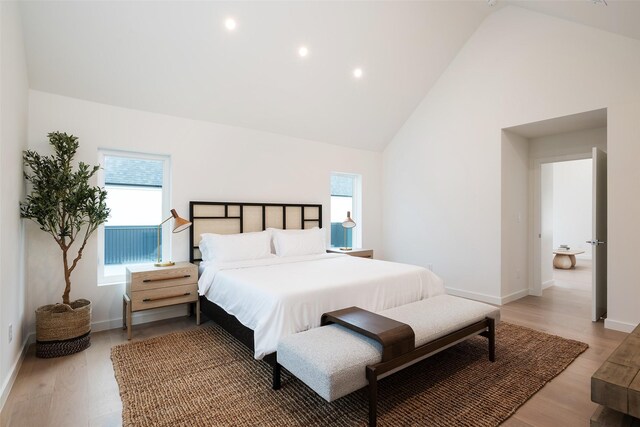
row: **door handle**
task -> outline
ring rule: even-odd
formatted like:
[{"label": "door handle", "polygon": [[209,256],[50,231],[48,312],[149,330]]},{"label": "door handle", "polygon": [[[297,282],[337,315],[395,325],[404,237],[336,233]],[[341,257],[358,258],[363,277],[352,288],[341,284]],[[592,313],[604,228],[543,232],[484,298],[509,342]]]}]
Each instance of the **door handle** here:
[{"label": "door handle", "polygon": [[586,243],[588,243],[594,246],[603,244],[607,243],[604,241],[594,240],[586,241]]}]

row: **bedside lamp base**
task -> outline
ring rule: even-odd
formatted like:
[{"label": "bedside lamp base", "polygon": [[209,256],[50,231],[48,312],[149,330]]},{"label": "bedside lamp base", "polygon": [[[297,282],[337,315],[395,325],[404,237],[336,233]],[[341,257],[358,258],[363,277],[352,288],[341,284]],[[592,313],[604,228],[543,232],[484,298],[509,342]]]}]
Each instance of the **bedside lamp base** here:
[{"label": "bedside lamp base", "polygon": [[160,262],[154,263],[154,266],[159,267],[165,267],[174,266],[175,264],[176,263],[172,261],[169,261],[165,262]]}]

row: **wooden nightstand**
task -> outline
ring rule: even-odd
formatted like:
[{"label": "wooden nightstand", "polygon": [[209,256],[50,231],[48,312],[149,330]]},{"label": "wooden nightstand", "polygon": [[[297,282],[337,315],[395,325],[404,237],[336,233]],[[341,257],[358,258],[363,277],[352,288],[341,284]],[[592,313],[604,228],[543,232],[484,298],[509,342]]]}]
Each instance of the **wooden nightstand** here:
[{"label": "wooden nightstand", "polygon": [[200,304],[198,294],[198,269],[196,265],[186,262],[181,262],[169,267],[139,266],[134,266],[126,268],[126,292],[123,297],[123,329],[127,329],[129,341],[132,335],[132,312],[186,303],[196,303],[196,324],[200,325]]},{"label": "wooden nightstand", "polygon": [[374,251],[370,249],[354,248],[350,250],[343,250],[339,248],[329,248],[326,253],[336,253],[347,254],[353,256],[365,258],[373,258],[374,254]]}]

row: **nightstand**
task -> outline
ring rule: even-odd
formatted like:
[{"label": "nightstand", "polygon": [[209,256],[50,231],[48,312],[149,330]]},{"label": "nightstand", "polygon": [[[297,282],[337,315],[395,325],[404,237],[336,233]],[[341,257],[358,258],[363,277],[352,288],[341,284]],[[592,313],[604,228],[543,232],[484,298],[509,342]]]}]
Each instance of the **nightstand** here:
[{"label": "nightstand", "polygon": [[329,248],[326,253],[336,253],[347,254],[353,256],[365,258],[373,258],[374,252],[370,249],[354,248],[350,250],[343,250],[339,248]]},{"label": "nightstand", "polygon": [[126,269],[126,292],[123,297],[123,329],[127,329],[128,338],[130,341],[132,334],[132,313],[139,311],[185,303],[196,303],[196,324],[200,325],[200,305],[198,293],[198,269],[196,265],[186,262],[181,262],[169,267],[139,266],[131,266]]}]

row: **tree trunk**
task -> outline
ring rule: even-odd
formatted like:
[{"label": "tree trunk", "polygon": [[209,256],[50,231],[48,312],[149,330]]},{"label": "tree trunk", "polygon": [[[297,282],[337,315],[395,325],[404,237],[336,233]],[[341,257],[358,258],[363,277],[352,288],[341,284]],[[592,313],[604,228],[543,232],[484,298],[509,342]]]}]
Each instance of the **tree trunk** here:
[{"label": "tree trunk", "polygon": [[63,249],[63,260],[65,280],[65,289],[62,297],[63,303],[69,305],[70,303],[70,297],[69,299],[71,282],[70,277],[71,271],[70,273],[69,268],[67,254],[68,248]]}]

